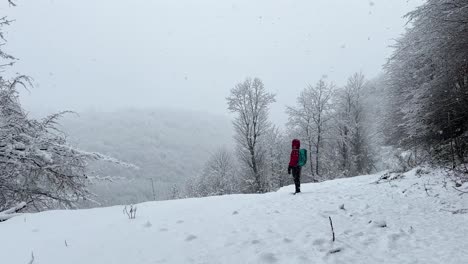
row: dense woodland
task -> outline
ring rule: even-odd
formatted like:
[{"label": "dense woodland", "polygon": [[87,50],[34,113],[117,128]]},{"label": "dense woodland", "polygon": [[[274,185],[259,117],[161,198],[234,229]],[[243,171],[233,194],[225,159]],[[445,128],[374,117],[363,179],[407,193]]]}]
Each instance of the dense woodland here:
[{"label": "dense woodland", "polygon": [[[384,71],[379,77],[370,77],[361,72],[354,73],[343,86],[325,77],[310,83],[285,110],[290,118],[287,124],[273,124],[269,117],[269,107],[275,103],[275,94],[271,93],[260,78],[246,78],[233,87],[229,96],[219,100],[226,100],[226,108],[236,116],[233,122],[235,148],[220,145],[208,158],[199,175],[194,175],[185,182],[171,188],[169,198],[194,197],[240,193],[255,193],[273,191],[292,182],[286,172],[292,138],[299,138],[309,154],[308,164],[303,172],[303,181],[308,182],[367,174],[385,169],[404,170],[423,164],[446,167],[459,177],[466,179],[468,132],[468,0],[429,0],[424,4],[407,15],[408,27],[405,34],[395,41],[393,53],[384,67]],[[20,75],[10,78],[0,74],[0,211],[20,205],[28,210],[44,210],[50,208],[74,208],[85,200],[94,200],[88,188],[92,180],[101,180],[88,166],[90,161],[103,160],[125,167],[134,166],[98,153],[83,151],[73,146],[58,125],[63,112],[40,119],[30,118],[19,102],[18,89],[29,89],[31,85],[29,77]],[[14,57],[0,50],[1,68],[14,67]],[[11,22],[5,16],[0,22],[1,30]]]}]

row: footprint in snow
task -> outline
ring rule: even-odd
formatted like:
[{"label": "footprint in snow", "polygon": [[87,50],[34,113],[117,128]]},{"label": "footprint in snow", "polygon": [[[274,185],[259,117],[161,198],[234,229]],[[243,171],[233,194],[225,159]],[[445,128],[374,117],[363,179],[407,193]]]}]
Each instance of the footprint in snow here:
[{"label": "footprint in snow", "polygon": [[323,244],[327,241],[324,239],[318,239],[314,240],[312,244],[316,246],[324,245]]},{"label": "footprint in snow", "polygon": [[258,244],[261,242],[258,240],[253,240],[252,239],[251,244]]},{"label": "footprint in snow", "polygon": [[263,253],[262,255],[261,253],[260,260],[264,263],[274,263],[278,262],[278,260],[276,256],[272,253]]},{"label": "footprint in snow", "polygon": [[359,232],[353,235],[356,237],[361,237],[365,234],[363,232]]},{"label": "footprint in snow", "polygon": [[361,240],[361,244],[366,245],[364,246],[368,246],[376,243],[378,241],[373,237],[366,237],[362,236],[360,240]]},{"label": "footprint in snow", "polygon": [[288,238],[284,238],[283,241],[285,243],[291,243],[292,241],[292,240]]},{"label": "footprint in snow", "polygon": [[392,248],[396,248],[396,247],[400,240],[401,240],[408,236],[408,234],[402,230],[400,229],[401,230],[397,233],[393,233],[387,236],[387,238],[388,242],[387,242],[389,247]]},{"label": "footprint in snow", "polygon": [[373,227],[380,228],[384,228],[388,227],[386,221],[383,220],[373,221],[371,219],[370,224],[372,224]]},{"label": "footprint in snow", "polygon": [[193,240],[197,239],[197,236],[193,235],[190,235],[186,237],[185,241],[189,242]]},{"label": "footprint in snow", "polygon": [[232,215],[236,215],[240,213],[238,211],[234,211],[232,214]]}]

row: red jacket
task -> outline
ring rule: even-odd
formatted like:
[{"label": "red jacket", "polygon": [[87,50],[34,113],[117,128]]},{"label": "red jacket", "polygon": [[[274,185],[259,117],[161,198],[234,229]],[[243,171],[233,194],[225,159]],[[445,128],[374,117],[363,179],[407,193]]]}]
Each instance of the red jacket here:
[{"label": "red jacket", "polygon": [[298,139],[294,139],[292,142],[292,150],[291,152],[289,166],[291,167],[295,167],[298,165],[299,157],[300,142]]}]

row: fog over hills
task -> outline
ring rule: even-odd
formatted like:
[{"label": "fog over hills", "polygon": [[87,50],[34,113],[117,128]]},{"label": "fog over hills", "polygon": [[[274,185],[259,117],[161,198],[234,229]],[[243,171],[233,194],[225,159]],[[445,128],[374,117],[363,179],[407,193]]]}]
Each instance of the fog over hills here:
[{"label": "fog over hills", "polygon": [[138,170],[117,167],[111,164],[101,164],[92,167],[99,176],[110,176],[115,179],[111,182],[94,182],[93,191],[99,196],[97,200],[105,205],[124,203],[137,202],[154,199],[151,182],[154,181],[156,199],[168,199],[174,186],[181,187],[186,179],[199,173],[211,153],[218,148],[223,147],[231,148],[233,143],[231,123],[227,117],[195,112],[186,112],[178,110],[150,109],[141,110],[131,109],[125,109],[120,111],[108,112],[89,111],[73,115],[65,116],[62,123],[64,131],[68,134],[72,144],[84,150],[99,152],[136,165]]}]

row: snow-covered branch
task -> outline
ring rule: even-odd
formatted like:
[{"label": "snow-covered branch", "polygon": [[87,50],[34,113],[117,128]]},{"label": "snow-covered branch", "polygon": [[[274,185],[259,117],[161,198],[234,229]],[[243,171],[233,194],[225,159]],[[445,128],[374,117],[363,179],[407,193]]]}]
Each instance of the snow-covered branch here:
[{"label": "snow-covered branch", "polygon": [[0,222],[3,221],[5,221],[11,218],[22,214],[20,214],[16,213],[19,211],[25,207],[26,207],[27,203],[26,202],[22,202],[17,205],[11,208],[4,211],[0,212]]}]

